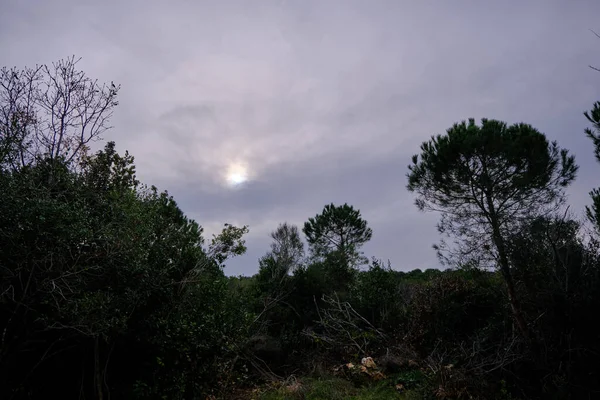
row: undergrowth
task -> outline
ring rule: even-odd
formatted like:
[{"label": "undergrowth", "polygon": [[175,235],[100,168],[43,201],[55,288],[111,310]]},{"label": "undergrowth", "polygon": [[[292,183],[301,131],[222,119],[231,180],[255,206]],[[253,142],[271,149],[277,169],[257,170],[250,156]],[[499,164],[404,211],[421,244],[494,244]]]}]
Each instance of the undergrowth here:
[{"label": "undergrowth", "polygon": [[278,388],[268,390],[259,395],[258,400],[360,400],[417,399],[416,395],[409,392],[400,393],[391,381],[387,380],[379,383],[363,387],[356,387],[350,382],[346,380],[338,378],[322,378],[320,379],[308,379],[299,381],[295,384]]}]

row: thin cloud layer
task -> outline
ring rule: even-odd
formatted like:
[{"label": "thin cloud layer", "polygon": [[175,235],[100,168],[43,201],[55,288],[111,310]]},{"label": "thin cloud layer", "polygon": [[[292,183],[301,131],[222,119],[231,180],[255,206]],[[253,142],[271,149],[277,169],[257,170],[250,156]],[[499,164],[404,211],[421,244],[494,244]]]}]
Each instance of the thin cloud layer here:
[{"label": "thin cloud layer", "polygon": [[[173,1],[84,2],[63,0],[51,2],[7,1],[0,16],[0,48],[4,65],[22,66],[48,62],[73,54],[83,57],[80,67],[93,77],[122,84],[121,101],[106,139],[115,140],[119,149],[128,149],[136,158],[140,179],[170,191],[185,211],[203,225],[210,236],[225,222],[250,225],[248,255],[230,262],[228,274],[253,274],[257,268],[256,260],[268,247],[268,233],[284,220],[300,225],[329,202],[347,202],[359,208],[374,230],[373,240],[365,248],[367,255],[390,260],[397,269],[425,268],[438,266],[431,244],[437,241],[436,216],[418,213],[405,186],[406,166],[422,141],[463,119],[485,117],[528,122],[576,153],[581,168],[579,179],[570,192],[574,211],[586,204],[588,190],[596,185],[597,170],[590,147],[581,130],[587,125],[581,113],[600,97],[600,75],[586,66],[600,63],[600,42],[588,29],[600,30],[596,19],[600,6],[596,1],[471,2],[329,1]],[[234,163],[246,165],[249,181],[233,189],[225,183],[228,167]]]}]

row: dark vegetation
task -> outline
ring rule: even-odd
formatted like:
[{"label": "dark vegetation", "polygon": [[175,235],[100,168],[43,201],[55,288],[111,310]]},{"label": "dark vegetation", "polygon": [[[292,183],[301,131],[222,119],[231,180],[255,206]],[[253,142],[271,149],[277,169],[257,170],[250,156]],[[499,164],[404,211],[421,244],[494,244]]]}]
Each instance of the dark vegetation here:
[{"label": "dark vegetation", "polygon": [[[586,222],[572,219],[566,208],[564,190],[576,177],[575,159],[532,126],[489,120],[461,122],[423,144],[408,170],[408,189],[417,195],[417,207],[441,213],[440,232],[451,241],[435,246],[448,269],[402,272],[379,260],[365,258],[360,248],[373,234],[358,210],[349,205],[328,205],[300,229],[284,222],[273,231],[271,248],[259,261],[259,272],[253,277],[226,277],[222,271],[227,259],[243,253],[246,228],[227,225],[206,244],[201,227],[184,215],[170,195],[136,181],[133,156],[119,154],[112,142],[93,155],[87,146],[107,129],[120,87],[98,84],[76,69],[76,59],[66,59],[46,68],[0,70],[0,398],[190,399],[221,398],[305,399],[370,398],[592,399],[600,396],[600,335],[594,327],[600,304],[600,190],[593,189]],[[591,126],[587,131],[600,162],[600,101],[585,115]]]}]

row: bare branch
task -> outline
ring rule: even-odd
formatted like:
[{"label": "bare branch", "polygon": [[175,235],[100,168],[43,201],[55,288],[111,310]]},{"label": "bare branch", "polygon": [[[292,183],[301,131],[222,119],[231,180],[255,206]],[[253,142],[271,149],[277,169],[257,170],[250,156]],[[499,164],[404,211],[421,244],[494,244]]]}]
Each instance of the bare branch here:
[{"label": "bare branch", "polygon": [[77,70],[77,63],[81,60],[72,56],[49,65],[43,65],[22,70],[2,68],[0,72],[0,164],[11,169],[18,169],[42,157],[53,159],[63,158],[67,163],[71,163],[90,142],[99,139],[101,134],[111,127],[109,122],[117,103],[116,99],[120,86],[100,84],[86,76],[84,72]]}]

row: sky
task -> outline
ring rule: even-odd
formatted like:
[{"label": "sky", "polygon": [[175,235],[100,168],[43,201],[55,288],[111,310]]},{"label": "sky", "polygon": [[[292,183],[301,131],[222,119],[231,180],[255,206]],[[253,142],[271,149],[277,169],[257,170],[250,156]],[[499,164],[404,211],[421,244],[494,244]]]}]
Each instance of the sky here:
[{"label": "sky", "polygon": [[[373,230],[373,238],[363,249],[366,256],[390,261],[396,270],[435,268],[440,265],[431,246],[440,239],[435,227],[440,215],[418,212],[413,195],[406,190],[407,166],[422,142],[463,120],[487,118],[529,123],[575,154],[580,169],[577,181],[568,189],[572,213],[581,216],[590,189],[599,185],[600,167],[595,161],[591,144],[582,131],[588,125],[582,113],[600,99],[600,74],[587,66],[600,64],[600,40],[590,30],[600,32],[600,0],[557,1],[553,0],[507,1],[260,0],[166,1],[0,0],[0,66],[21,67],[51,62],[73,55],[82,58],[78,66],[90,77],[123,85],[112,121],[114,128],[103,135],[105,140],[115,140],[118,151],[134,154],[139,178],[171,193],[185,213],[203,226],[209,238],[225,223],[249,226],[246,255],[230,261],[224,271],[230,275],[250,275],[258,271],[257,259],[269,249],[269,233],[284,221],[300,226],[330,203],[348,203],[359,209]],[[245,183],[232,187],[226,178],[232,171],[247,178]]]}]

